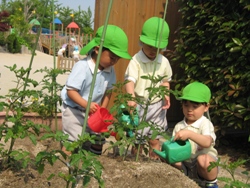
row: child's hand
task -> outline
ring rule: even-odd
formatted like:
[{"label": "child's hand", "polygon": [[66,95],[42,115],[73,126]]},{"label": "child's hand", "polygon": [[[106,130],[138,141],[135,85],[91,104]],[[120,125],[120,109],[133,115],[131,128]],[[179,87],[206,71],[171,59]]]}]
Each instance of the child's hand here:
[{"label": "child's hand", "polygon": [[185,141],[185,140],[189,139],[190,130],[182,130],[178,131],[175,135],[174,140],[181,140]]},{"label": "child's hand", "polygon": [[98,104],[94,102],[91,102],[90,107],[90,112],[89,113],[91,114],[97,111],[98,107]]},{"label": "child's hand", "polygon": [[136,108],[137,104],[136,102],[132,101],[128,101],[128,106]]},{"label": "child's hand", "polygon": [[161,108],[165,109],[169,109],[170,107],[170,97],[169,96],[165,96],[165,105]]}]

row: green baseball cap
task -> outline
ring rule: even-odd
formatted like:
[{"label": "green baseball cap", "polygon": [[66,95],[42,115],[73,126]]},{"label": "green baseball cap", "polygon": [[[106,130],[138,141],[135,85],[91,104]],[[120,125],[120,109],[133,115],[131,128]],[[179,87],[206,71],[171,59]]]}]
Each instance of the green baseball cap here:
[{"label": "green baseball cap", "polygon": [[[157,48],[159,47],[161,49],[165,48],[168,44],[169,33],[170,33],[169,27],[166,21],[161,18],[155,17],[151,17],[145,22],[142,28],[142,31],[140,36],[140,40],[144,43],[148,45],[153,46]],[[159,41],[160,41],[160,45],[159,46]],[[163,27],[162,29],[162,25],[163,23]]]},{"label": "green baseball cap", "polygon": [[209,103],[211,96],[211,92],[209,88],[204,84],[199,82],[194,82],[189,84],[183,89],[182,96],[179,98],[182,99],[195,102],[202,103],[204,102]]},{"label": "green baseball cap", "polygon": [[[108,48],[108,49],[119,57],[126,59],[131,59],[131,57],[128,53],[128,39],[125,33],[122,29],[117,26],[113,25],[107,25],[106,31],[103,44],[103,47]],[[102,27],[99,27],[94,38],[85,46],[81,49],[80,54],[82,55],[86,55],[90,50],[96,46],[98,46],[101,44],[101,40],[104,27],[105,26],[100,26]]]}]

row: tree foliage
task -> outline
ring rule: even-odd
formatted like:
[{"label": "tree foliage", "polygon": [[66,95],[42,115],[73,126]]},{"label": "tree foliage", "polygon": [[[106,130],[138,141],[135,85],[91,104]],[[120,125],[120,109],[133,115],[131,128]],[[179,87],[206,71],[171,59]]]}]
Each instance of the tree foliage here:
[{"label": "tree foliage", "polygon": [[[62,21],[63,25],[63,31],[67,27],[69,23],[73,21],[77,23],[80,28],[80,31],[86,34],[94,33],[92,27],[93,22],[92,17],[92,13],[89,6],[87,11],[82,10],[80,4],[77,10],[74,10],[68,7],[63,7],[58,1],[54,1],[54,5],[52,0],[41,0],[43,1],[35,0],[11,0],[7,2],[3,0],[0,5],[0,10],[7,10],[10,14],[10,24],[18,30],[19,34],[28,33],[31,26],[29,24],[30,21],[35,18],[39,21],[43,20],[41,27],[46,28],[50,28],[50,25],[53,21],[53,17],[58,17]],[[44,5],[49,4],[46,6]]]},{"label": "tree foliage", "polygon": [[8,31],[9,30],[9,26],[8,21],[9,13],[7,11],[4,11],[0,12],[0,31],[4,32],[2,31]]},{"label": "tree foliage", "polygon": [[173,59],[180,63],[180,67],[184,70],[184,74],[180,76],[186,84],[195,80],[200,81],[208,85],[212,91],[211,110],[211,116],[214,124],[221,127],[249,128],[250,122],[250,70],[250,11],[249,13],[250,4],[248,0],[212,0],[208,1],[196,0],[178,0],[181,6],[180,11],[182,14],[182,23],[179,32],[178,42],[176,45],[176,57]]}]

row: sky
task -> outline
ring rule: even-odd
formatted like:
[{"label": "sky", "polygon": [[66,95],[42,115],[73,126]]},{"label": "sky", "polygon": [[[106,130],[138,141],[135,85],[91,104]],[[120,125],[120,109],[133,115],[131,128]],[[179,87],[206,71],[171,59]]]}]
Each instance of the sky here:
[{"label": "sky", "polygon": [[[90,7],[92,14],[92,21],[94,18],[95,2],[95,0],[58,0],[58,4],[62,4],[62,6],[72,8],[70,9],[78,10],[78,6],[80,5],[81,6],[81,10],[83,10],[87,11],[88,9],[88,7]],[[93,25],[92,23],[92,27],[93,29]]]},{"label": "sky", "polygon": [[78,6],[80,5],[82,10],[86,10],[86,12],[89,6],[91,10],[93,15],[94,15],[95,4],[95,0],[58,0],[58,3],[61,4],[66,7],[68,6],[70,8],[76,10],[78,10]]}]

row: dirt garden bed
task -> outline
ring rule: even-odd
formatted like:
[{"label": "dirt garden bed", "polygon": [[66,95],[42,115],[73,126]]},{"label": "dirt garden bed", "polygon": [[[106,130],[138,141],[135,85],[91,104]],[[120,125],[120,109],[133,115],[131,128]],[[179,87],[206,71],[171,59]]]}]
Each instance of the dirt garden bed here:
[{"label": "dirt garden bed", "polygon": [[[156,187],[188,187],[192,188],[199,187],[195,182],[176,169],[165,163],[149,161],[148,158],[144,158],[137,162],[130,158],[123,162],[120,157],[114,157],[112,150],[107,150],[99,159],[104,168],[102,176],[105,182],[105,187],[110,188],[125,187],[123,188]],[[0,172],[1,179],[0,180],[0,187],[38,188],[46,188],[44,187],[62,188],[66,186],[66,182],[57,176],[56,176],[50,180],[47,179],[51,173],[59,174],[57,172],[63,172],[67,174],[68,168],[59,162],[55,162],[54,166],[46,165],[44,173],[40,175],[34,166],[29,166],[28,170],[9,169]],[[41,150],[60,149],[60,143],[49,140],[51,141],[39,141],[35,147],[27,138],[22,140],[17,140],[15,147],[15,149],[21,149],[29,151],[34,156]],[[234,160],[240,157],[247,157],[247,153],[243,153],[239,150],[240,148],[229,147],[221,144],[222,147],[218,148],[221,160]],[[246,181],[246,177],[239,173],[244,170],[249,170],[250,166],[248,163],[246,166],[239,167],[236,172],[236,178],[241,181]],[[221,169],[219,175],[221,177],[231,177],[225,170]],[[95,188],[99,187],[96,181],[92,180],[89,186]],[[223,187],[224,183],[219,181],[219,187]],[[81,187],[79,184],[78,188]]]}]

